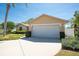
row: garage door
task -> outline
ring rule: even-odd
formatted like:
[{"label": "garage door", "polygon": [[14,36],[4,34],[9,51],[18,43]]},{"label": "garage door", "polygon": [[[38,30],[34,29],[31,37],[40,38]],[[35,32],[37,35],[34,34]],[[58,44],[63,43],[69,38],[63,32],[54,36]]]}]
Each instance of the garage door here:
[{"label": "garage door", "polygon": [[59,26],[57,25],[33,25],[32,28],[32,37],[45,38],[54,38],[59,39],[60,38],[60,34],[59,31],[60,33]]}]

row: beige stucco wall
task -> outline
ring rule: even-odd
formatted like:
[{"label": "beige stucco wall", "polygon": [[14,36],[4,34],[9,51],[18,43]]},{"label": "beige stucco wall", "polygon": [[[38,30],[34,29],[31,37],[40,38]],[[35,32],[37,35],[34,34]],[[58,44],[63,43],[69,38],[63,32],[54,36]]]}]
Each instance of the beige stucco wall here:
[{"label": "beige stucco wall", "polygon": [[63,31],[65,31],[64,28],[65,21],[63,20],[62,20],[55,18],[44,15],[45,16],[41,16],[37,18],[33,21],[31,23],[29,27],[30,32],[31,30],[31,24],[50,24],[57,23],[61,24],[60,30]]}]

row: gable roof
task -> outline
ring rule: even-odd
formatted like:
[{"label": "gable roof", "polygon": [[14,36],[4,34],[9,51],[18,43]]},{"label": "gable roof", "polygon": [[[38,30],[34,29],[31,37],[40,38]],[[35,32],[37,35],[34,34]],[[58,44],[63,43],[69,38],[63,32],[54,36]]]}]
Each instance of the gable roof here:
[{"label": "gable roof", "polygon": [[34,18],[31,22],[35,21],[36,20],[41,17],[48,17],[60,20],[66,23],[70,22],[67,20],[56,17],[47,15],[48,14],[43,14],[41,15],[35,19]]}]

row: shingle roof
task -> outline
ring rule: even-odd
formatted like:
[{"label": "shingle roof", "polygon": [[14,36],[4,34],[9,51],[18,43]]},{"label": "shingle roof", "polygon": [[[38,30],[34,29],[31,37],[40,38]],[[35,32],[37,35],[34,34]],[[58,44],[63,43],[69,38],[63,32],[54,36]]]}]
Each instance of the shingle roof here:
[{"label": "shingle roof", "polygon": [[44,16],[53,18],[58,19],[67,23],[68,22],[70,21],[63,19],[57,17],[46,15],[48,14],[43,14],[41,15],[35,19],[34,19],[30,22],[37,20],[37,18],[44,17]]}]

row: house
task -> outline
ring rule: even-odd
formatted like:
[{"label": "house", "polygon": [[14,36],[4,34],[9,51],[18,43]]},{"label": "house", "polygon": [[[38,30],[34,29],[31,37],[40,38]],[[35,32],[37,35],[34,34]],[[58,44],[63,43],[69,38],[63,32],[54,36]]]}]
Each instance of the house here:
[{"label": "house", "polygon": [[29,24],[25,24],[22,23],[18,24],[16,26],[16,31],[25,31],[29,30]]},{"label": "house", "polygon": [[[31,36],[33,37],[44,38],[48,38],[59,39],[60,37],[60,33],[66,33],[65,32],[65,30],[64,25],[69,21],[62,19],[52,16],[50,16],[48,15],[44,14],[31,21],[31,23],[29,25],[29,29],[31,32]],[[63,35],[65,34],[61,34]]]}]

